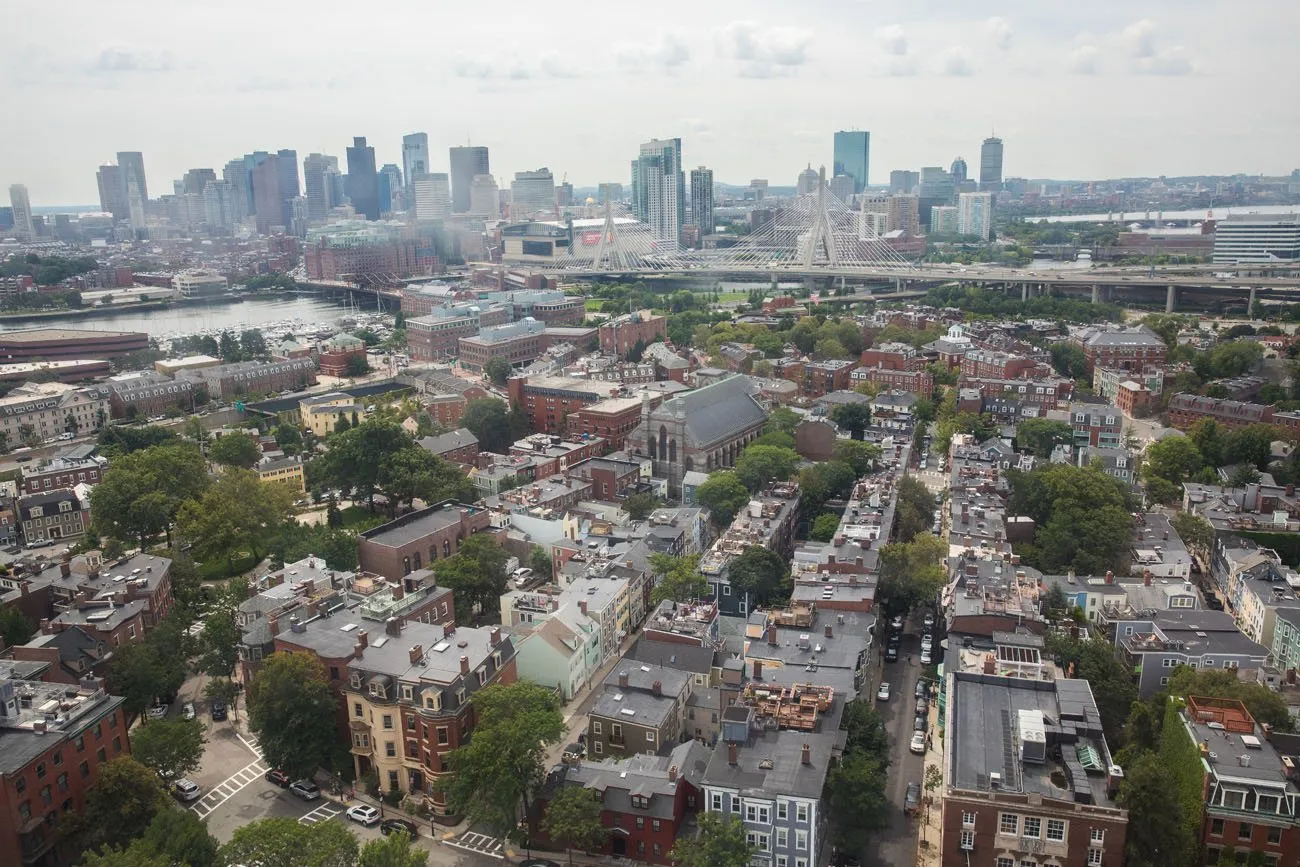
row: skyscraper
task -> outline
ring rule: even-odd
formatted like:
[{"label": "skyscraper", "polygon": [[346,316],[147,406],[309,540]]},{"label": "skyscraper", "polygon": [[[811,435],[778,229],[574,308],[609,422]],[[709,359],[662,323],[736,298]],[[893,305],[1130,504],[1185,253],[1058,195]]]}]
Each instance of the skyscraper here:
[{"label": "skyscraper", "polygon": [[35,237],[35,229],[28,191],[24,185],[15,184],[10,186],[9,192],[13,216],[13,227],[15,236],[22,241],[32,241]]},{"label": "skyscraper", "polygon": [[328,175],[330,170],[330,158],[318,153],[308,155],[303,161],[303,174],[307,219],[314,221],[324,220],[332,206],[332,190]]},{"label": "skyscraper", "polygon": [[380,215],[378,189],[378,181],[374,149],[366,144],[366,137],[354,137],[353,145],[347,148],[346,156],[348,169],[347,192],[355,211],[369,220],[378,220]]},{"label": "skyscraper", "polygon": [[638,218],[649,224],[652,236],[662,242],[674,245],[679,243],[681,228],[685,221],[685,179],[682,170],[681,143],[680,137],[666,140],[652,140],[641,145],[639,158],[633,162],[633,205]]},{"label": "skyscraper", "polygon": [[978,192],[974,193],[963,193],[959,196],[957,210],[957,231],[959,235],[976,237],[983,241],[989,241],[991,232],[993,199],[992,192]]},{"label": "skyscraper", "polygon": [[473,178],[470,189],[470,201],[468,213],[473,216],[488,219],[494,219],[500,216],[501,210],[498,186],[491,174],[479,174]]},{"label": "skyscraper", "polygon": [[963,157],[958,156],[951,165],[950,172],[951,176],[952,174],[954,185],[959,186],[968,179],[968,169],[967,164]]},{"label": "skyscraper", "polygon": [[422,221],[445,220],[451,215],[451,204],[449,178],[447,173],[428,173],[416,180],[414,186],[416,219]]},{"label": "skyscraper", "polygon": [[906,194],[915,191],[919,184],[919,172],[905,170],[892,170],[890,174],[890,194]]},{"label": "skyscraper", "polygon": [[553,174],[546,166],[534,171],[516,172],[511,185],[512,203],[511,212],[513,217],[530,217],[542,211],[549,216],[554,214],[556,206],[556,191]]},{"label": "skyscraper", "polygon": [[1002,189],[1003,155],[1003,141],[999,138],[991,137],[984,140],[981,148],[980,169],[980,190],[985,191],[995,192]]},{"label": "skyscraper", "polygon": [[690,172],[690,224],[698,227],[701,236],[711,234],[715,231],[713,185],[713,171],[707,167],[701,166]]},{"label": "skyscraper", "polygon": [[476,176],[490,174],[489,155],[488,148],[479,146],[451,147],[449,152],[453,213],[467,213],[471,210],[470,191]]},{"label": "skyscraper", "polygon": [[298,161],[296,150],[290,149],[282,149],[276,152],[279,192],[281,202],[282,224],[288,229],[292,229],[294,225],[294,200],[301,194],[298,171]]},{"label": "skyscraper", "polygon": [[188,194],[202,195],[208,181],[216,180],[215,171],[209,168],[195,168],[186,172],[182,180],[182,193]]},{"label": "skyscraper", "polygon": [[125,199],[120,167],[113,165],[105,165],[100,167],[97,173],[97,181],[101,210],[112,214],[115,220],[124,219],[128,216],[128,212]]},{"label": "skyscraper", "polygon": [[279,160],[276,155],[267,155],[251,172],[254,208],[257,230],[261,234],[270,234],[272,227],[279,226],[288,228],[285,218],[283,197],[280,192],[280,173]]},{"label": "skyscraper", "polygon": [[402,142],[402,171],[407,187],[413,190],[415,181],[429,173],[430,169],[428,138],[427,133],[412,133],[404,136]]},{"label": "skyscraper", "polygon": [[866,131],[836,131],[833,140],[833,168],[832,175],[848,175],[854,177],[854,194],[861,194],[869,183],[869,151],[870,133]]},{"label": "skyscraper", "polygon": [[223,180],[212,180],[205,185],[203,196],[204,220],[210,233],[225,234],[237,224],[244,216],[238,211],[238,201],[233,183]]},{"label": "skyscraper", "polygon": [[402,198],[402,177],[401,170],[394,164],[385,164],[379,171],[377,177],[380,214],[389,213],[395,209],[393,200]]},{"label": "skyscraper", "polygon": [[228,162],[223,169],[222,178],[231,184],[235,201],[235,208],[238,215],[237,224],[252,212],[250,167],[247,157],[239,157]]},{"label": "skyscraper", "polygon": [[117,152],[117,164],[121,171],[123,198],[129,205],[130,199],[129,192],[131,184],[134,183],[138,189],[138,193],[142,201],[147,202],[149,198],[142,152]]}]

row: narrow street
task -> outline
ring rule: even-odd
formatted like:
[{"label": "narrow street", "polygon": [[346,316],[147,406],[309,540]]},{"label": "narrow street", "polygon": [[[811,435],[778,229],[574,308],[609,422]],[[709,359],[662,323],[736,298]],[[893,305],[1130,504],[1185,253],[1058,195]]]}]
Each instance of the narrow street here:
[{"label": "narrow street", "polygon": [[[904,815],[903,807],[907,783],[921,781],[923,777],[923,757],[912,754],[908,749],[913,730],[915,699],[913,691],[922,668],[919,662],[920,640],[911,623],[902,641],[899,661],[885,664],[880,656],[881,679],[891,683],[892,697],[886,702],[876,702],[891,744],[891,764],[888,770],[886,792],[890,807],[888,828],[874,833],[868,846],[864,863],[870,867],[893,867],[914,864],[916,859],[918,820]],[[874,697],[877,681],[870,694]]]}]

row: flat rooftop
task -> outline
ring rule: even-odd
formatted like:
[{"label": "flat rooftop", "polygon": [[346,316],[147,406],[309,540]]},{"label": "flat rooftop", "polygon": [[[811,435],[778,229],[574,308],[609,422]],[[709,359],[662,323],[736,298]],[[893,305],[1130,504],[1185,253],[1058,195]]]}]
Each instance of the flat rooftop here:
[{"label": "flat rooftop", "polygon": [[478,511],[476,507],[454,503],[450,508],[440,505],[409,513],[394,520],[362,533],[361,537],[372,543],[393,547],[400,547],[451,526],[459,524],[463,512],[473,513]]},{"label": "flat rooftop", "polygon": [[10,343],[41,342],[53,340],[90,339],[97,339],[144,336],[142,332],[96,330],[88,329],[52,328],[39,328],[30,330],[8,331],[0,335],[0,342]]}]

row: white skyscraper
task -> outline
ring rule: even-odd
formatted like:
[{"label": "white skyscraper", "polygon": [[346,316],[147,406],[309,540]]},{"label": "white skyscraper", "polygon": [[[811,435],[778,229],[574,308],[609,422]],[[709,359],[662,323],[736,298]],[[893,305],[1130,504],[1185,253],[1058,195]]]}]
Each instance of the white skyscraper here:
[{"label": "white skyscraper", "polygon": [[403,136],[402,153],[403,158],[402,173],[408,188],[413,189],[416,181],[430,172],[428,137],[426,133],[414,133]]},{"label": "white skyscraper", "polygon": [[447,173],[430,173],[416,180],[414,186],[416,219],[422,221],[449,219],[451,212],[451,202],[449,176]]},{"label": "white skyscraper", "polygon": [[489,174],[479,174],[474,176],[470,188],[469,209],[468,213],[473,216],[488,219],[498,218],[500,214],[499,190],[493,176]]},{"label": "white skyscraper", "polygon": [[992,221],[992,193],[988,192],[960,193],[958,203],[957,226],[958,235],[973,236],[985,241],[990,240]]},{"label": "white skyscraper", "polygon": [[685,221],[686,198],[680,138],[665,140],[653,140],[640,145],[640,157],[633,162],[633,207],[637,217],[649,224],[652,236],[664,244],[677,245],[680,240],[681,228]]},{"label": "white skyscraper", "polygon": [[549,216],[554,214],[556,205],[555,186],[552,171],[544,167],[534,171],[516,172],[511,185],[512,216],[518,218],[534,217],[539,212],[543,212]]},{"label": "white skyscraper", "polygon": [[27,188],[21,184],[13,184],[9,189],[10,199],[13,213],[14,229],[15,237],[23,241],[30,241],[34,239],[35,233],[29,196]]}]

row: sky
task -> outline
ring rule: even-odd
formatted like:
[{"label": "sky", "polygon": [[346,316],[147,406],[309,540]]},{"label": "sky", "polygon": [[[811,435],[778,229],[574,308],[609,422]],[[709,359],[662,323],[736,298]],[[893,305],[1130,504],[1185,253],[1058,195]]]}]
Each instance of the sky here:
[{"label": "sky", "polygon": [[285,148],[343,156],[353,136],[367,136],[379,163],[400,163],[401,135],[419,130],[429,134],[433,171],[447,171],[447,147],[467,143],[489,146],[492,172],[504,187],[515,172],[546,166],[579,187],[627,179],[640,141],[680,136],[685,167],[710,166],[717,182],[793,185],[804,166],[830,165],[834,130],[862,128],[871,132],[870,183],[887,183],[889,170],[943,165],[962,155],[976,173],[981,140],[994,132],[1005,141],[1005,176],[1080,180],[1167,174],[1284,174],[1299,166],[1300,111],[1294,110],[1293,44],[1300,14],[1296,0],[1093,0],[1087,4],[1042,0],[800,0],[662,0],[597,4],[499,0],[385,0],[376,4],[250,0],[0,0],[0,31],[6,34],[0,88],[0,191],[23,182],[35,206],[97,203],[95,172],[119,151],[143,151],[150,194],[164,194],[189,167],[220,167],[241,153]]}]

